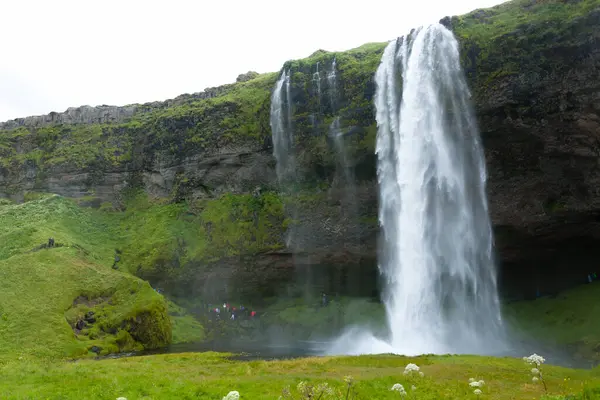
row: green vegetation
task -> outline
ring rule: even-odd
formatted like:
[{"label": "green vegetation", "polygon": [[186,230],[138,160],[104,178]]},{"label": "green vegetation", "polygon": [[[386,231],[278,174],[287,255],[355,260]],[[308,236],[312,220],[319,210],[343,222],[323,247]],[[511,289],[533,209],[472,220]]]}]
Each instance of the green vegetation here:
[{"label": "green vegetation", "polygon": [[272,250],[282,247],[281,236],[286,223],[282,202],[274,192],[265,192],[256,195],[246,194],[226,194],[217,199],[211,199],[169,204],[162,200],[151,201],[144,192],[135,192],[125,203],[126,210],[122,212],[107,212],[105,216],[113,221],[113,234],[119,237],[119,248],[122,252],[122,261],[119,265],[120,269],[128,271],[153,282],[157,282],[169,289],[171,294],[185,296],[194,277],[201,275],[212,262],[227,257],[234,257]]},{"label": "green vegetation", "polygon": [[591,11],[600,7],[600,1],[596,0],[566,1],[560,0],[515,0],[486,9],[477,10],[465,15],[452,18],[452,25],[455,33],[461,42],[463,60],[479,103],[485,102],[486,93],[492,87],[501,82],[500,78],[510,76],[521,76],[522,81],[535,82],[547,79],[555,73],[562,70],[572,62],[572,57],[563,55],[565,49],[578,44],[584,44],[595,30],[596,23],[591,15]]},{"label": "green vegetation", "polygon": [[[171,342],[171,326],[174,343],[204,340],[204,328],[195,318],[173,303],[169,304],[169,320],[165,301],[147,283],[132,277],[128,272],[150,279],[173,296],[187,296],[186,289],[198,283],[189,277],[201,277],[209,263],[223,255],[236,256],[246,252],[266,251],[280,247],[279,234],[284,223],[282,204],[275,194],[268,192],[257,195],[224,195],[222,199],[173,204],[158,200],[152,202],[144,193],[136,192],[126,199],[126,211],[119,212],[107,207],[103,210],[77,207],[76,202],[58,196],[30,193],[23,204],[16,205],[6,201],[0,205],[0,234],[3,244],[0,248],[0,262],[9,266],[2,271],[3,280],[15,283],[4,290],[4,295],[13,297],[5,302],[0,299],[6,318],[16,319],[9,333],[15,341],[20,329],[46,315],[61,334],[51,335],[53,348],[39,354],[79,355],[95,346],[105,353],[135,349],[160,347]],[[95,322],[75,333],[75,327],[91,312]],[[15,295],[24,290],[31,294],[28,302]],[[35,343],[34,337],[39,334],[32,325],[28,341]],[[49,237],[55,238],[56,248],[46,248]],[[62,350],[67,336],[75,345]],[[54,293],[64,280],[70,286]],[[31,281],[20,278],[25,268]],[[55,296],[57,301],[45,301],[47,296]],[[41,340],[39,346],[50,346]]]},{"label": "green vegetation", "polygon": [[[287,385],[295,388],[301,381],[311,384],[328,383],[333,389],[345,394],[346,384],[343,377],[352,376],[355,398],[400,399],[399,393],[390,390],[394,384],[401,383],[411,396],[421,399],[461,399],[477,398],[469,384],[469,378],[485,381],[482,391],[485,398],[497,400],[507,399],[565,399],[564,395],[581,393],[585,389],[589,393],[599,393],[593,389],[600,384],[600,370],[573,370],[545,365],[544,370],[550,395],[560,397],[543,397],[543,386],[531,382],[529,366],[519,359],[464,356],[419,357],[377,356],[311,358],[282,361],[232,361],[227,359],[227,354],[205,353],[161,355],[110,360],[43,364],[27,358],[8,362],[2,366],[3,378],[0,382],[0,396],[7,399],[40,398],[80,399],[85,398],[113,400],[120,396],[130,399],[220,399],[233,389],[239,391],[241,399],[277,399]],[[417,363],[425,377],[402,375],[407,363]],[[568,399],[598,398],[581,396]],[[411,385],[417,387],[413,395]]]},{"label": "green vegetation", "polygon": [[[2,318],[0,322],[0,345],[3,349],[2,357],[27,354],[45,357],[67,357],[92,355],[91,350],[101,354],[136,349],[163,347],[171,342],[171,324],[164,299],[153,290],[148,283],[122,272],[112,269],[117,241],[111,217],[89,209],[79,208],[73,201],[52,195],[30,195],[30,201],[17,205],[3,203],[0,207],[0,235],[3,245],[0,249],[0,278],[3,283],[0,299]],[[182,315],[175,330],[196,328],[189,320],[189,316]],[[55,246],[48,249],[48,240],[52,236],[55,240]]]},{"label": "green vegetation", "polygon": [[537,339],[541,342],[547,342],[573,353],[575,357],[596,362],[600,360],[600,308],[598,301],[600,293],[600,283],[594,282],[560,293],[554,298],[546,297],[531,301],[516,302],[508,305],[505,310],[508,321],[513,323],[520,331]]},{"label": "green vegetation", "polygon": [[[148,284],[130,275],[115,271],[109,267],[112,256],[108,230],[88,212],[76,206],[73,202],[54,196],[50,196],[18,205],[1,205],[0,210],[0,237],[3,245],[0,251],[1,308],[0,333],[1,358],[21,356],[52,357],[68,357],[92,355],[91,350],[103,354],[123,350],[161,347],[171,342],[171,323],[167,316],[164,300],[150,288]],[[55,237],[55,247],[47,248],[48,237]],[[83,322],[85,314],[93,312],[93,318]]]},{"label": "green vegetation", "polygon": [[[515,0],[503,3],[490,8],[476,10],[467,14],[453,19],[453,27],[462,38],[474,40],[482,46],[503,35],[510,34],[519,29],[524,29],[528,26],[535,25],[552,25],[552,29],[563,27],[574,19],[586,15],[600,4],[598,0],[565,1],[561,0]],[[532,41],[531,38],[523,36],[522,40]]]},{"label": "green vegetation", "polygon": [[184,309],[171,301],[168,301],[168,308],[172,323],[172,331],[173,335],[172,342],[174,344],[184,343],[201,342],[206,338],[205,330],[204,326]]}]

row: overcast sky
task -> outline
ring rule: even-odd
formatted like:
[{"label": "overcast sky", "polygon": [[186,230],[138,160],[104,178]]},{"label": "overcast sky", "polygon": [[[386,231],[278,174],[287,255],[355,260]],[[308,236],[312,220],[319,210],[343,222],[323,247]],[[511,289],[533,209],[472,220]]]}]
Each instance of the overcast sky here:
[{"label": "overcast sky", "polygon": [[404,34],[413,27],[436,21],[447,15],[457,15],[503,2],[497,0],[198,0],[0,0],[0,121],[20,117],[64,111],[69,106],[110,104],[121,105],[168,99],[181,94],[201,91],[205,88],[235,81],[239,74],[252,70],[260,72],[277,71],[286,60],[306,57],[318,49],[333,51],[347,50],[369,42],[383,42]]}]

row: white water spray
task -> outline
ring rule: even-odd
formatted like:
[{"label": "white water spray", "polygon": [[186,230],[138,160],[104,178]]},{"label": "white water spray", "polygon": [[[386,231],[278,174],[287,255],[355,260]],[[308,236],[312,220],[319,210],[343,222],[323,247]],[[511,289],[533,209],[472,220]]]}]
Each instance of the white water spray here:
[{"label": "white water spray", "polygon": [[[378,178],[380,190],[379,220],[383,231],[383,242],[379,257],[380,270],[386,282],[385,302],[390,333],[388,340],[380,340],[362,332],[358,335],[351,333],[340,339],[330,352],[358,354],[389,352],[411,355],[429,353],[464,353],[493,354],[500,351],[502,325],[492,250],[493,241],[485,190],[486,169],[477,124],[469,102],[469,91],[460,65],[458,44],[452,33],[441,25],[435,24],[418,30],[403,40],[393,41],[386,48],[376,75],[376,88]],[[399,94],[397,82],[401,75],[403,89]]]}]

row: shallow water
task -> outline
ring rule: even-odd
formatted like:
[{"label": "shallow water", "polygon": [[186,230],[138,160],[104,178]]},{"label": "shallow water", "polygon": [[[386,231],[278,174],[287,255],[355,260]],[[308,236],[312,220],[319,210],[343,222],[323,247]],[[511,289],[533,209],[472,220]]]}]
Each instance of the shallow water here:
[{"label": "shallow water", "polygon": [[98,357],[96,359],[106,359],[161,354],[184,353],[194,353],[214,351],[219,352],[234,353],[231,359],[244,361],[257,360],[277,360],[319,356],[323,355],[326,347],[330,344],[326,342],[304,341],[299,341],[291,343],[273,344],[265,344],[261,342],[248,342],[220,341],[219,342],[197,343],[188,343],[172,345],[165,348],[135,352],[121,353]]}]

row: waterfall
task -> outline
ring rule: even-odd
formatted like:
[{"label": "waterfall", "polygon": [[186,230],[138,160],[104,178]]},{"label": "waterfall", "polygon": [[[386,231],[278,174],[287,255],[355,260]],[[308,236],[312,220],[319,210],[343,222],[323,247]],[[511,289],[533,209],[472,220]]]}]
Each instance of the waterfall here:
[{"label": "waterfall", "polygon": [[[356,192],[353,170],[353,166],[344,139],[344,133],[341,126],[340,116],[338,114],[329,127],[329,135],[333,140],[337,161],[337,170],[339,173],[339,180],[344,189],[344,197],[341,202],[343,205],[341,218],[351,219],[355,219],[357,215]],[[331,112],[335,115],[337,111],[338,96],[337,89],[337,76],[336,59],[334,58],[331,65],[331,69],[327,73],[327,79]],[[349,234],[345,236],[353,236]]]},{"label": "waterfall", "polygon": [[[365,333],[355,339],[353,353],[395,352],[409,355],[429,353],[466,353],[493,354],[502,348],[502,324],[492,249],[493,239],[485,192],[486,168],[476,120],[469,101],[470,94],[460,64],[458,44],[452,33],[441,25],[435,24],[417,30],[407,37],[390,42],[385,50],[376,74],[375,106],[378,127],[376,149],[378,160],[377,172],[380,194],[379,218],[383,239],[379,257],[379,267],[386,284],[384,301],[386,308],[390,335],[384,342]],[[342,349],[341,341],[335,348]]]},{"label": "waterfall", "polygon": [[321,97],[321,78],[319,70],[319,62],[317,62],[316,65],[316,71],[317,72],[313,73],[313,77],[312,79],[314,84],[315,84],[317,91],[317,100],[319,105],[320,105]]},{"label": "waterfall", "polygon": [[286,184],[292,179],[295,172],[295,159],[292,148],[293,144],[293,139],[290,94],[290,80],[289,71],[283,71],[274,88],[271,99],[270,120],[270,124],[272,132],[273,148],[273,153],[276,160],[276,171],[280,184]]},{"label": "waterfall", "polygon": [[331,106],[332,114],[337,112],[337,68],[336,59],[334,58],[332,62],[331,69],[327,75],[327,80],[329,88]]}]

